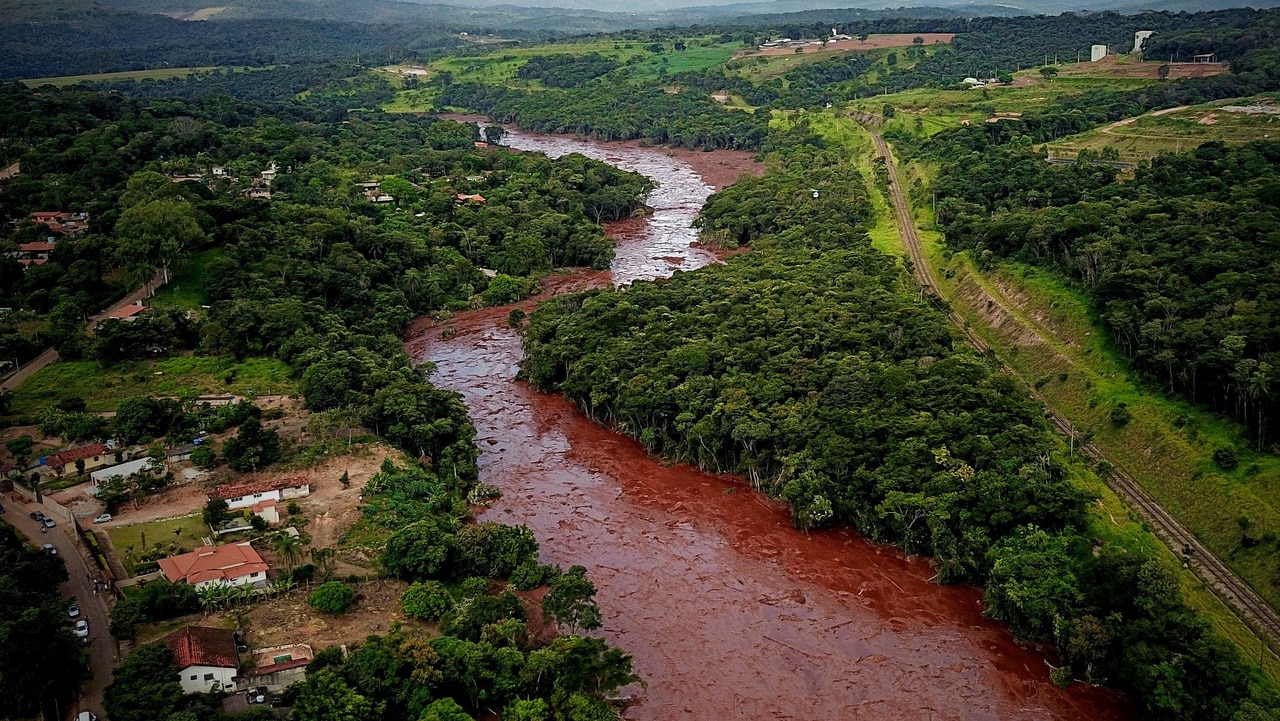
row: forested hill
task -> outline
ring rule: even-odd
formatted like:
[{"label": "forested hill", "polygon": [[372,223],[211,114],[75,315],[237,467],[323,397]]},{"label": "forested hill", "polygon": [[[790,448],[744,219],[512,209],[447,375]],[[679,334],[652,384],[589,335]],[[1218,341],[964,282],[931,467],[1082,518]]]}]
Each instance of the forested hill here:
[{"label": "forested hill", "polygon": [[450,33],[418,27],[316,20],[276,19],[232,20],[217,22],[185,22],[160,15],[126,13],[94,3],[69,2],[52,6],[44,15],[28,3],[14,2],[12,9],[0,4],[0,79],[56,76],[158,68],[317,62],[357,57],[404,57],[406,53],[457,42]]}]

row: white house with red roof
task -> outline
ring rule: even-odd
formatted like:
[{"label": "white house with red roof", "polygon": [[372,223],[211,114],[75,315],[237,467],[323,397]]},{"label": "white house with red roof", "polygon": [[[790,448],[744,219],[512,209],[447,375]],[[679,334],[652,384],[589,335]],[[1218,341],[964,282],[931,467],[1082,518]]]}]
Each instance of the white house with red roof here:
[{"label": "white house with red roof", "polygon": [[267,581],[268,566],[248,541],[239,543],[220,546],[205,546],[188,553],[159,559],[160,570],[170,582],[188,582],[198,590],[214,586],[241,586]]},{"label": "white house with red roof", "polygon": [[212,691],[236,691],[234,679],[238,674],[239,657],[234,630],[189,626],[163,637],[160,641],[173,650],[177,664],[180,669],[180,683],[185,693],[206,693]]},{"label": "white house with red roof", "polygon": [[311,487],[305,476],[293,477],[247,484],[225,484],[216,488],[210,498],[226,500],[229,509],[235,509],[258,506],[265,501],[281,501],[308,496],[311,491]]}]

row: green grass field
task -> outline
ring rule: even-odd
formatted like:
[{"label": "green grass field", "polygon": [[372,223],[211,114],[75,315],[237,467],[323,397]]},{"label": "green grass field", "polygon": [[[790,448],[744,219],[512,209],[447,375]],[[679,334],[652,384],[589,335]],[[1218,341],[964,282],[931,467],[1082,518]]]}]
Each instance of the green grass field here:
[{"label": "green grass field", "polygon": [[249,394],[250,390],[257,395],[294,394],[297,389],[296,382],[290,378],[288,366],[274,358],[247,359],[240,364],[228,358],[181,356],[155,361],[126,363],[107,369],[93,361],[59,361],[43,369],[27,380],[11,393],[12,411],[15,415],[34,415],[47,406],[69,397],[83,397],[90,411],[113,411],[120,400],[126,397],[140,395],[174,396],[184,392]]},{"label": "green grass field", "polygon": [[1270,104],[1280,100],[1280,92],[1248,98],[1229,100],[1146,114],[1128,122],[1114,124],[1047,144],[1051,153],[1061,157],[1072,157],[1082,149],[1097,150],[1112,148],[1125,160],[1135,161],[1166,153],[1184,152],[1206,142],[1217,141],[1229,144],[1241,144],[1261,140],[1280,139],[1280,115],[1260,112],[1252,113],[1227,111],[1224,107]]},{"label": "green grass field", "polygon": [[143,553],[156,550],[157,545],[169,555],[188,552],[203,544],[202,539],[211,535],[209,528],[204,524],[199,513],[179,518],[117,527],[109,529],[107,535],[118,557],[128,573],[133,574],[135,560],[140,561]]},{"label": "green grass field", "polygon": [[204,67],[170,68],[151,70],[115,72],[111,73],[94,74],[25,79],[20,82],[30,87],[39,87],[45,85],[52,85],[56,87],[62,87],[84,82],[109,82],[140,81],[148,79],[161,80],[187,76],[193,73],[214,70],[214,66]]},{"label": "green grass field", "polygon": [[172,275],[170,283],[160,290],[151,300],[153,307],[174,307],[186,310],[199,310],[202,305],[208,304],[208,298],[203,289],[203,278],[205,269],[210,262],[216,259],[225,257],[225,252],[220,248],[214,248],[194,255]]}]

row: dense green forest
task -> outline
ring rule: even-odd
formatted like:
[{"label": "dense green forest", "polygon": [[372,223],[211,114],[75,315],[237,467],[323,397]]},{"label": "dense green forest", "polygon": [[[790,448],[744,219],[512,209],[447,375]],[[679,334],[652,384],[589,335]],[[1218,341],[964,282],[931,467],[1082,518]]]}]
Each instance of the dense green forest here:
[{"label": "dense green forest", "polygon": [[54,6],[49,14],[31,17],[8,15],[0,23],[0,47],[5,48],[5,60],[0,66],[0,79],[72,75],[168,67],[257,66],[285,63],[317,63],[363,56],[403,57],[408,53],[456,44],[456,37],[419,27],[316,20],[279,19],[231,20],[215,22],[186,22],[159,15],[144,15],[118,12],[89,2],[75,12],[61,12]]},{"label": "dense green forest", "polygon": [[619,83],[606,77],[576,87],[529,91],[470,83],[446,86],[440,97],[439,104],[463,107],[483,112],[498,122],[510,122],[532,131],[573,133],[603,140],[643,139],[655,143],[707,149],[758,149],[767,137],[767,115],[757,115],[724,109],[704,93],[688,90],[670,93],[649,83]]},{"label": "dense green forest", "polygon": [[944,198],[940,211],[950,247],[973,251],[977,257],[1012,257],[1057,268],[1080,282],[1124,353],[1153,381],[1233,416],[1253,427],[1259,451],[1275,438],[1277,406],[1270,392],[1280,378],[1274,296],[1280,294],[1273,268],[1280,241],[1280,148],[1270,142],[1235,148],[1209,143],[1190,153],[1160,157],[1138,169],[1133,181],[1118,182],[1114,170],[1053,168],[1033,151],[999,146],[951,165],[936,187]]},{"label": "dense green forest", "polygon": [[710,240],[750,244],[751,252],[694,273],[545,301],[530,318],[522,374],[539,388],[562,391],[590,416],[639,439],[651,452],[716,471],[746,474],[759,488],[788,500],[796,524],[804,529],[847,523],[866,535],[934,558],[941,580],[983,584],[990,616],[1009,622],[1018,637],[1055,643],[1065,665],[1053,677],[1062,684],[1080,678],[1117,687],[1130,695],[1147,719],[1243,719],[1275,704],[1275,699],[1252,699],[1243,659],[1181,602],[1176,582],[1161,561],[1119,548],[1096,548],[1086,529],[1087,494],[1074,481],[1041,410],[1016,383],[952,338],[943,313],[920,296],[905,269],[871,247],[863,229],[871,208],[854,170],[800,125],[787,137],[774,138],[786,160],[759,180],[745,180],[712,197],[699,220]]},{"label": "dense green forest", "polygon": [[[412,316],[477,302],[501,303],[519,299],[536,288],[531,276],[562,266],[606,267],[613,252],[598,223],[631,215],[650,186],[646,179],[576,155],[556,161],[499,150],[477,150],[475,126],[409,117],[360,116],[349,122],[323,123],[324,111],[295,104],[290,112],[312,121],[292,124],[270,114],[278,106],[255,106],[214,91],[192,102],[147,100],[103,105],[100,95],[75,89],[37,93],[15,85],[5,87],[10,111],[0,122],[28,141],[20,157],[25,172],[6,185],[0,205],[16,218],[37,210],[89,210],[90,232],[57,244],[49,262],[26,270],[13,257],[0,257],[0,301],[48,320],[39,340],[55,345],[66,358],[87,356],[108,362],[146,356],[162,337],[173,351],[194,348],[241,357],[277,353],[292,363],[315,352],[297,333],[328,337],[318,330],[334,323],[364,339],[355,345],[389,347]],[[91,344],[81,331],[82,318],[122,291],[124,279],[148,279],[155,268],[216,248],[218,257],[205,269],[203,293],[213,308],[193,332],[171,322],[165,335],[134,334],[132,346],[104,345],[101,333]],[[286,169],[273,180],[271,202],[211,190],[200,183],[173,183],[165,173],[190,172],[222,162],[243,178],[274,164]],[[10,253],[19,243],[43,238],[43,225],[21,224],[3,243]],[[357,183],[377,178],[395,204],[371,204]],[[340,398],[348,391],[332,384],[345,373],[371,381],[355,360],[326,381],[327,393]],[[40,345],[8,328],[1,333],[23,357]],[[161,244],[149,239],[159,227],[168,235]],[[484,199],[459,204],[459,192]],[[491,280],[479,268],[496,270]],[[143,324],[163,324],[160,315]]]}]

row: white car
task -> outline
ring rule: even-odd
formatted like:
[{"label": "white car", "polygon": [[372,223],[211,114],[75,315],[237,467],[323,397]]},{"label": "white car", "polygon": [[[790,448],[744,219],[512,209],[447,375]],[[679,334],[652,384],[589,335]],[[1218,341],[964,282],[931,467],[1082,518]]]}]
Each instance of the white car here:
[{"label": "white car", "polygon": [[75,622],[73,629],[73,633],[80,639],[87,641],[89,636],[89,626],[87,620],[81,619]]},{"label": "white car", "polygon": [[76,718],[76,721],[98,721],[98,717],[93,713],[88,711],[84,711],[79,713]]},{"label": "white car", "polygon": [[106,523],[111,521],[113,517],[111,513],[104,513],[92,519],[94,524]]},{"label": "white car", "polygon": [[78,618],[81,614],[81,612],[77,605],[73,604],[68,606],[67,611],[68,616],[73,619]]},{"label": "white car", "polygon": [[57,551],[55,547],[50,543],[46,543],[42,545],[42,549],[51,554],[57,555]]}]

